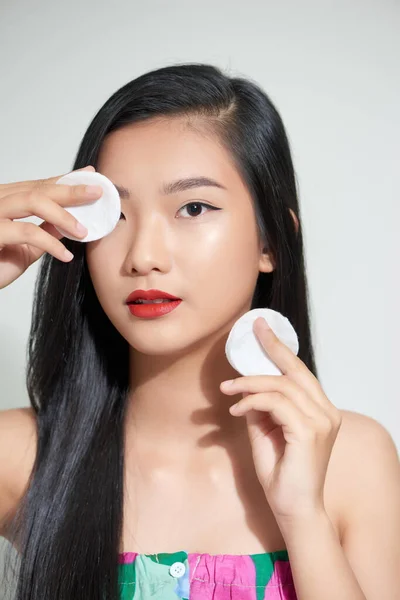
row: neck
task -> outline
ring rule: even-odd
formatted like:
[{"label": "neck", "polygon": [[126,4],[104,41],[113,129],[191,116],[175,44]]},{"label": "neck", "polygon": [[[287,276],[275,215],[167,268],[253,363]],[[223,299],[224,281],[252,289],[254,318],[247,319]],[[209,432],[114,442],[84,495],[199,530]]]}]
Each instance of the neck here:
[{"label": "neck", "polygon": [[229,412],[229,407],[242,398],[241,394],[234,396],[227,396],[220,391],[219,386],[223,380],[236,378],[240,375],[231,367],[225,356],[225,345],[228,333],[224,333],[215,339],[200,343],[189,349],[171,355],[155,356],[141,353],[130,347],[130,388],[126,426],[128,444],[133,443],[141,449],[152,451],[153,455],[159,454],[162,459],[177,464],[201,457],[214,460],[218,456],[227,455],[227,451],[239,452],[248,441],[247,426],[244,418],[233,417]]}]

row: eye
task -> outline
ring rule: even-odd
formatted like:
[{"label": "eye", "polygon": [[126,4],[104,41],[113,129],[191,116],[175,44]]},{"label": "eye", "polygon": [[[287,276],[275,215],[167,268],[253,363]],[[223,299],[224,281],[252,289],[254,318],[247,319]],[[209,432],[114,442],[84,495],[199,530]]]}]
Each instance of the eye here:
[{"label": "eye", "polygon": [[[194,207],[194,211],[192,212],[198,212],[203,207],[209,208],[211,210],[221,210],[218,208],[202,202],[192,202],[187,204],[179,210],[181,211],[186,208],[189,207]],[[198,214],[190,214],[189,217],[191,219],[195,218],[199,216],[203,216],[201,215],[205,213],[202,213]]]}]

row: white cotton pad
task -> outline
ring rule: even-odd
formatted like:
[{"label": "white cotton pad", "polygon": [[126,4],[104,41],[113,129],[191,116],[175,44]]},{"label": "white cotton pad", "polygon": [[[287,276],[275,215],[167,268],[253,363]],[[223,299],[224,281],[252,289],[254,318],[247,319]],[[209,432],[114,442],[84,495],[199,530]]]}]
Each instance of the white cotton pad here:
[{"label": "white cotton pad", "polygon": [[100,185],[103,189],[103,193],[96,201],[89,204],[82,204],[78,206],[63,207],[88,229],[88,235],[84,238],[78,238],[58,227],[56,228],[63,236],[75,241],[86,242],[97,240],[111,233],[117,224],[119,220],[121,212],[121,203],[119,194],[113,183],[106,177],[100,173],[94,172],[75,171],[65,175],[58,180],[55,184],[72,185]]},{"label": "white cotton pad", "polygon": [[254,375],[282,375],[282,372],[269,357],[257,337],[253,330],[253,323],[259,317],[263,317],[267,322],[277,337],[297,355],[299,348],[298,338],[294,329],[289,320],[280,313],[271,309],[263,308],[250,310],[240,317],[233,326],[228,337],[225,348],[225,354],[231,366],[243,376]]}]

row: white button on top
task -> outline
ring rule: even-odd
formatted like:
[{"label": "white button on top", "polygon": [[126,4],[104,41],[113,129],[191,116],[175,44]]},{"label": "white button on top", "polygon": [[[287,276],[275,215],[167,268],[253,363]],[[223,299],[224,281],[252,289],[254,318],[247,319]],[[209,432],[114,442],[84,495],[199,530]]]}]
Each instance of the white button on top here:
[{"label": "white button on top", "polygon": [[181,562],[176,562],[171,565],[170,569],[169,573],[170,571],[171,576],[176,577],[178,578],[183,576],[185,573],[186,569],[185,565]]}]

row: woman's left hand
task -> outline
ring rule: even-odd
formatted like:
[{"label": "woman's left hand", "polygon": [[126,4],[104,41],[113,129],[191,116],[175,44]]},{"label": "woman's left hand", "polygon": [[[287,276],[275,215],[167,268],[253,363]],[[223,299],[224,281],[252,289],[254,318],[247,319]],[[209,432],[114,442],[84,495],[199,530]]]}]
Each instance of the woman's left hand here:
[{"label": "woman's left hand", "polygon": [[341,412],[328,400],[317,379],[306,366],[274,333],[270,328],[265,329],[265,320],[260,316],[253,324],[253,330],[271,359],[281,371],[283,375],[271,376],[267,375],[239,377],[230,384],[226,382],[221,382],[221,392],[230,395],[242,394],[242,400],[229,409],[232,415],[246,418],[256,473],[278,524],[326,512],[324,501],[324,488],[327,470],[332,450],[342,422]]}]

